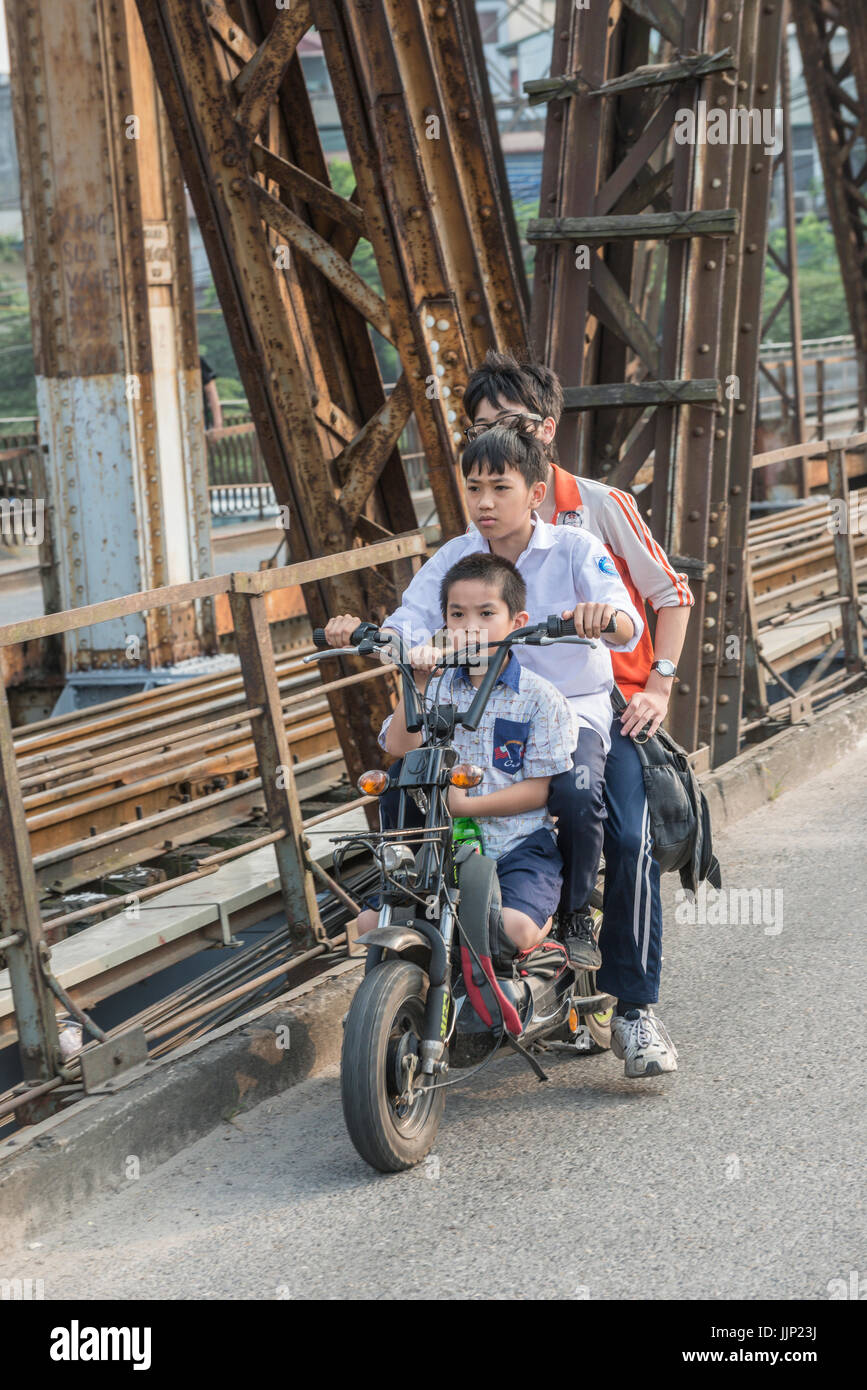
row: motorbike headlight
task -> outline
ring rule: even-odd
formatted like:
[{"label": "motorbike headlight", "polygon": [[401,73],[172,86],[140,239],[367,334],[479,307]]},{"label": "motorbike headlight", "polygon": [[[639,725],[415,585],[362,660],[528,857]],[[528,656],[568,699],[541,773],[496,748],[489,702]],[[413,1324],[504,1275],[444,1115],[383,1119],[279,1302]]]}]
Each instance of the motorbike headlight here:
[{"label": "motorbike headlight", "polygon": [[384,845],[380,852],[380,859],[383,869],[391,875],[399,875],[406,878],[414,878],[416,874],[415,856],[408,845],[392,842]]}]

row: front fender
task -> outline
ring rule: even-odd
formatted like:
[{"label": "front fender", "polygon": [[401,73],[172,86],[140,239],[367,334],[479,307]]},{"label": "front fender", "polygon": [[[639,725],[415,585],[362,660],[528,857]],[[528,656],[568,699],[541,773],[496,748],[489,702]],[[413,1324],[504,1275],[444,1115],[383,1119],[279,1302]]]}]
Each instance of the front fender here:
[{"label": "front fender", "polygon": [[380,963],[386,950],[409,960],[429,973],[432,950],[431,944],[421,932],[409,926],[392,926],[380,928],[375,928],[357,938],[357,943],[367,948],[367,958],[365,964],[365,974]]}]

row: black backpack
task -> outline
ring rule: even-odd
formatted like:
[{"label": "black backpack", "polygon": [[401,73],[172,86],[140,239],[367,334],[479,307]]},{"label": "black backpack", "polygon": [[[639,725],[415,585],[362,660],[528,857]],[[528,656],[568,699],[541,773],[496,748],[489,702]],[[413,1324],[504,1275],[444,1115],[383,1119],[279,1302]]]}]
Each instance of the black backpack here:
[{"label": "black backpack", "polygon": [[[643,777],[651,824],[653,854],[662,872],[679,871],[683,888],[695,893],[700,882],[706,879],[716,890],[721,888],[720,864],[713,852],[711,820],[707,801],[683,748],[661,728],[644,742],[633,742],[642,764]],[[616,714],[621,714],[627,703],[616,684],[611,697]]]}]

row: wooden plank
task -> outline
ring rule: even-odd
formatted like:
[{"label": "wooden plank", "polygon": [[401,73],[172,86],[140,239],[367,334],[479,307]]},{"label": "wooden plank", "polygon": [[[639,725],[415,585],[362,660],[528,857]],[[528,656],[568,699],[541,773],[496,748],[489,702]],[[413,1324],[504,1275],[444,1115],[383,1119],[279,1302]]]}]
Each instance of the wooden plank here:
[{"label": "wooden plank", "polygon": [[662,213],[614,214],[603,216],[536,219],[529,221],[525,236],[528,242],[568,243],[574,241],[604,243],[617,241],[658,240],[699,236],[727,238],[736,235],[738,228],[738,212],[734,209],[717,210],[674,211]]},{"label": "wooden plank", "polygon": [[690,380],[646,380],[638,382],[605,383],[564,389],[564,411],[577,411],[628,406],[670,405],[717,402],[721,399],[721,383],[715,379],[694,379]]}]

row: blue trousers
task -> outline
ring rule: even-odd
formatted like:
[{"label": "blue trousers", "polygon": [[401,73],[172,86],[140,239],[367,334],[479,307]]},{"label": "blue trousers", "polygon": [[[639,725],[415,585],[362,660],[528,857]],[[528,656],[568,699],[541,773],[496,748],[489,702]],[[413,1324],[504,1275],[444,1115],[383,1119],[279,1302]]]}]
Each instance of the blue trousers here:
[{"label": "blue trousers", "polygon": [[605,776],[605,797],[607,809],[604,834],[605,875],[603,921],[599,944],[604,962],[597,975],[597,988],[634,1004],[652,1004],[658,1000],[662,937],[662,920],[659,867],[652,855],[650,824],[640,759],[631,737],[620,734],[620,717],[614,717]]}]

